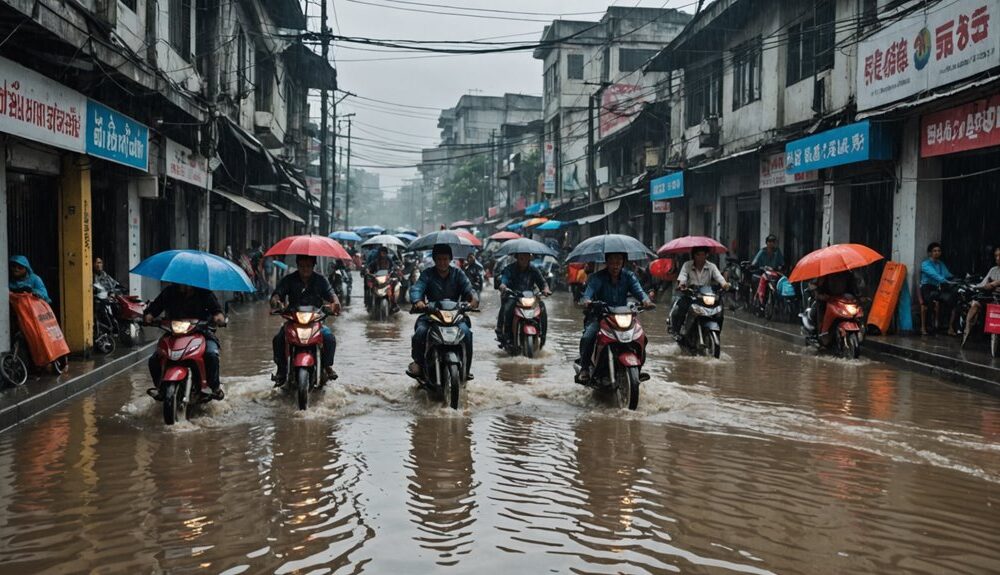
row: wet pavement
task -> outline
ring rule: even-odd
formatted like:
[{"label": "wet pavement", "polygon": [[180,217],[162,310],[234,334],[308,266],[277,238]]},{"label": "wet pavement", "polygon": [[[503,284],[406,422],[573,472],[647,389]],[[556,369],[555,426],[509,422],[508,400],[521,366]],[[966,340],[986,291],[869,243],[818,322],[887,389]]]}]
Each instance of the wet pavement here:
[{"label": "wet pavement", "polygon": [[648,371],[637,413],[623,412],[571,381],[581,320],[564,293],[550,299],[550,345],[534,360],[506,357],[492,342],[497,296],[490,290],[475,321],[476,357],[464,411],[443,410],[405,376],[413,317],[403,313],[384,325],[371,323],[358,303],[336,322],[339,379],[304,412],[295,411],[293,397],[270,390],[270,340],[279,325],[261,306],[232,311],[230,329],[220,331],[227,400],[202,410],[190,421],[165,429],[155,403],[143,394],[149,379],[142,364],[89,393],[0,436],[0,573],[496,573],[996,573],[1000,568],[1000,399],[871,360],[845,361],[822,357],[734,325],[725,326],[721,361],[685,357],[665,336],[665,306],[641,318],[651,336]]}]

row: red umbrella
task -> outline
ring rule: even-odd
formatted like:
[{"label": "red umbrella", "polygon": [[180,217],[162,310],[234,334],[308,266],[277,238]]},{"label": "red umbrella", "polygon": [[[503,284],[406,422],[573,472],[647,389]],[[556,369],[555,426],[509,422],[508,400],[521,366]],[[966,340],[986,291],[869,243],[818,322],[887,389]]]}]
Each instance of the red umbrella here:
[{"label": "red umbrella", "polygon": [[462,229],[457,229],[453,231],[457,236],[463,237],[470,241],[473,246],[478,247],[482,247],[482,241],[466,230]]},{"label": "red umbrella", "polygon": [[498,241],[503,241],[521,238],[522,236],[514,232],[505,231],[501,231],[492,235],[487,239]]},{"label": "red umbrella", "polygon": [[812,252],[801,258],[788,278],[790,282],[798,282],[863,267],[882,259],[882,255],[863,245],[857,244],[836,244]]},{"label": "red umbrella", "polygon": [[725,253],[728,251],[722,244],[711,238],[702,236],[685,236],[670,241],[663,245],[656,253],[661,256],[668,255],[689,253],[693,248],[700,247],[706,247],[710,249],[710,253],[717,254]]},{"label": "red umbrella", "polygon": [[452,223],[449,227],[453,229],[465,227],[471,227],[475,225],[472,221],[464,220],[460,220]]},{"label": "red umbrella", "polygon": [[663,281],[667,281],[675,279],[677,274],[674,268],[674,261],[669,258],[663,258],[653,261],[650,265],[649,270],[651,275],[656,279]]},{"label": "red umbrella", "polygon": [[300,255],[330,257],[351,262],[351,257],[338,241],[319,235],[301,235],[287,237],[279,241],[266,252],[265,256]]}]

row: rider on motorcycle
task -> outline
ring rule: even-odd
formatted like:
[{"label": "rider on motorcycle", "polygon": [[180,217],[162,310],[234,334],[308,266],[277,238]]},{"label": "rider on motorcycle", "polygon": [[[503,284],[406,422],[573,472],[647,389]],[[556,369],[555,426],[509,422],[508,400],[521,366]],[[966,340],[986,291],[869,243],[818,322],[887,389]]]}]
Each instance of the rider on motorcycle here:
[{"label": "rider on motorcycle", "polygon": [[[458,301],[463,298],[470,302],[472,309],[478,308],[479,301],[465,272],[451,265],[453,254],[451,246],[444,244],[435,244],[432,251],[434,266],[424,270],[410,290],[409,295],[414,310],[423,311],[428,307],[428,302],[438,302],[444,300]],[[408,375],[417,379],[422,373],[423,352],[426,346],[426,340],[429,329],[429,319],[422,314],[416,322],[411,344],[411,353],[412,361],[407,370]],[[469,324],[460,324],[465,336],[466,354],[470,367],[473,350],[471,330]],[[468,381],[474,379],[470,371],[467,376]]]},{"label": "rider on motorcycle", "polygon": [[[340,313],[341,305],[327,278],[314,272],[316,261],[314,256],[300,255],[296,257],[297,271],[282,278],[271,297],[271,308],[295,309],[301,306],[323,307],[328,306],[334,314]],[[277,369],[274,379],[276,388],[284,385],[287,373],[287,364],[285,330],[281,327],[272,342],[273,360]],[[333,367],[334,357],[336,349],[336,340],[329,327],[324,325],[322,329],[323,338],[322,365],[328,380],[335,380],[337,375]]]},{"label": "rider on motorcycle", "polygon": [[[640,301],[643,308],[653,308],[655,305],[641,287],[638,277],[631,271],[624,269],[627,255],[623,253],[610,253],[605,255],[606,268],[589,276],[586,289],[578,305],[586,309],[594,301],[600,301],[610,306],[626,306],[629,295]],[[577,377],[580,384],[590,380],[591,363],[601,320],[598,314],[588,312],[585,318],[585,327],[580,343],[580,360],[581,370]]]},{"label": "rider on motorcycle", "polygon": [[485,275],[485,269],[482,264],[477,261],[476,253],[470,253],[466,258],[464,270],[475,290],[482,291]]},{"label": "rider on motorcycle", "polygon": [[[500,274],[499,289],[502,295],[502,304],[498,314],[496,331],[497,339],[502,346],[513,339],[510,331],[514,310],[518,297],[522,292],[537,289],[546,296],[552,294],[540,270],[531,264],[532,255],[527,253],[516,253],[514,262],[506,266]],[[542,303],[542,312],[540,320],[542,332],[546,333],[547,315]]]},{"label": "rider on motorcycle", "polygon": [[[195,319],[209,322],[216,325],[223,325],[227,322],[222,307],[212,291],[181,284],[172,284],[167,286],[145,311],[144,320],[146,324],[152,324],[161,313],[165,313],[166,319]],[[220,400],[224,398],[220,380],[220,349],[218,340],[213,332],[206,329],[203,333],[206,343],[206,348],[204,353],[205,377],[212,391],[213,399]],[[158,354],[155,350],[148,362],[148,367],[154,386],[150,393],[158,396],[162,365]]]},{"label": "rider on motorcycle", "polygon": [[119,291],[123,291],[122,285],[105,271],[102,257],[95,257],[93,264],[94,282],[110,294]]},{"label": "rider on motorcycle", "polygon": [[[678,288],[682,292],[690,288],[695,289],[716,284],[720,285],[724,290],[728,290],[730,285],[714,263],[707,261],[710,249],[706,247],[694,247],[691,252],[691,259],[683,264],[678,276]],[[692,300],[682,294],[675,301],[670,318],[670,329],[675,338],[679,340],[683,337],[681,330]]]},{"label": "rider on motorcycle", "polygon": [[[1000,292],[1000,247],[995,247],[993,253],[996,265],[991,268],[986,276],[974,287],[989,293],[996,292]],[[967,314],[966,328],[963,337],[963,346],[969,336],[972,326],[982,306],[981,302],[977,299],[973,299]]]},{"label": "rider on motorcycle", "polygon": [[852,271],[844,271],[820,277],[808,287],[814,292],[814,304],[807,310],[806,319],[806,327],[810,332],[815,334],[825,314],[827,302],[832,298],[843,297],[847,295],[858,296],[859,290],[855,276]]},{"label": "rider on motorcycle", "polygon": [[771,268],[775,270],[781,270],[784,266],[784,261],[783,254],[777,246],[777,237],[773,234],[769,234],[765,240],[765,246],[759,250],[751,262],[751,266],[755,268]]},{"label": "rider on motorcycle", "polygon": [[[373,253],[366,264],[365,270],[366,274],[365,291],[365,303],[366,309],[370,308],[372,304],[370,278],[374,276],[378,271],[387,270],[392,275],[397,271],[398,265],[393,253],[391,255],[388,247],[383,245],[378,247]],[[391,302],[393,307],[392,312],[399,311],[395,301]]]}]

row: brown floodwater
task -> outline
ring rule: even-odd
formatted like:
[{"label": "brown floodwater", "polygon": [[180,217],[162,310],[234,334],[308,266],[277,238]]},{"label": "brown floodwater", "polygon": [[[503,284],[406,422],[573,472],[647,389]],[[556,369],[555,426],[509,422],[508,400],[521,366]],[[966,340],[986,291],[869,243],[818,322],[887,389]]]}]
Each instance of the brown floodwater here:
[{"label": "brown floodwater", "polygon": [[730,324],[724,328],[722,360],[686,358],[665,336],[665,306],[641,317],[651,337],[648,372],[637,413],[622,412],[571,381],[581,320],[564,293],[551,298],[549,346],[534,360],[505,357],[492,341],[497,294],[485,293],[485,313],[475,316],[476,357],[465,410],[452,413],[426,397],[405,375],[413,317],[403,314],[382,325],[368,322],[359,303],[335,322],[340,379],[317,397],[307,412],[296,412],[292,397],[270,390],[270,338],[279,325],[262,307],[233,310],[230,329],[221,332],[227,398],[171,429],[163,426],[156,404],[144,394],[149,379],[141,364],[93,391],[0,436],[0,573],[237,573],[318,574],[347,573],[1000,573],[1000,399],[867,359],[851,362],[826,358]]}]

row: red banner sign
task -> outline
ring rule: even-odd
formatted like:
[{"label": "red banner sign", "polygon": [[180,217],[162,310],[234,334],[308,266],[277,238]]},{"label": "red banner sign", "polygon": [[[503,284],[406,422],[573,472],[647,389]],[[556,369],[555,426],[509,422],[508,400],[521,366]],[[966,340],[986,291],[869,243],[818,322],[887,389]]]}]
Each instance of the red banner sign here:
[{"label": "red banner sign", "polygon": [[923,116],[921,120],[921,157],[932,157],[964,151],[1000,145],[1000,94],[989,98],[977,100],[964,105]]},{"label": "red banner sign", "polygon": [[1000,305],[994,304],[988,304],[986,307],[985,328],[985,332],[992,334],[1000,334]]}]

